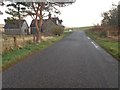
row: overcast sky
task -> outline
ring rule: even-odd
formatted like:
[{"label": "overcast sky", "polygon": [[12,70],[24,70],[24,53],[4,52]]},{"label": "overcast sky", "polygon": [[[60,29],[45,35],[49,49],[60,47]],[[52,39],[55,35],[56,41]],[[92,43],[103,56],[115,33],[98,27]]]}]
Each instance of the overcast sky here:
[{"label": "overcast sky", "polygon": [[[101,13],[110,9],[112,5],[112,1],[114,4],[118,4],[119,0],[75,0],[77,1],[73,4],[66,7],[60,8],[61,13],[62,14],[58,17],[63,20],[63,25],[67,26],[68,27],[75,27],[88,26],[98,23],[100,23],[101,19],[102,19],[101,14]],[[7,18],[8,15],[4,14],[2,15],[0,15],[0,24],[3,23],[4,23],[4,19]],[[29,25],[32,19],[29,17],[27,18],[26,19],[28,23]],[[0,10],[4,12],[5,11],[5,7],[1,7],[0,5]]]}]

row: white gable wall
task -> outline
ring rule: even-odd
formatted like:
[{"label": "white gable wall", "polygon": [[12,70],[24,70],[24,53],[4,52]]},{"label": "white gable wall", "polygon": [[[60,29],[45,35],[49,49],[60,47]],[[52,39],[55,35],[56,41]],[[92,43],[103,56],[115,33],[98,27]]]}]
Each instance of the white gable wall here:
[{"label": "white gable wall", "polygon": [[27,30],[29,29],[27,24],[28,23],[24,22],[21,28],[22,32],[23,33],[27,34]]}]

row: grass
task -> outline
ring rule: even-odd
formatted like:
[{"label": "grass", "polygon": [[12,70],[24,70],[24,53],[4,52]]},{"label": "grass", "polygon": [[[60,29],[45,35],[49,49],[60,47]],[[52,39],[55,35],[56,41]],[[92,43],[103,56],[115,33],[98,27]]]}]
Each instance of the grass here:
[{"label": "grass", "polygon": [[18,63],[18,62],[23,60],[23,58],[25,58],[31,55],[32,54],[37,53],[35,52],[41,51],[48,47],[56,42],[60,40],[66,36],[70,34],[70,32],[66,33],[64,33],[64,34],[60,36],[56,36],[51,39],[50,39],[46,41],[44,41],[38,44],[29,44],[20,49],[17,49],[17,48],[12,51],[10,51],[2,55],[2,69],[4,70],[17,63]]},{"label": "grass", "polygon": [[87,27],[82,27],[74,28],[78,30],[84,30],[82,31],[87,30],[93,28],[93,26],[85,26]]},{"label": "grass", "polygon": [[81,30],[79,31],[84,30],[82,31],[87,30],[93,28],[93,26],[88,26],[84,27],[79,27],[67,28],[66,31],[71,30]]},{"label": "grass", "polygon": [[87,30],[85,31],[88,36],[92,38],[90,39],[92,39],[97,43],[109,53],[118,60],[120,61],[120,54],[118,50],[119,45],[120,47],[120,42],[116,41],[106,38],[99,37],[100,35],[99,36],[100,33],[91,32],[90,30]]},{"label": "grass", "polygon": [[93,26],[87,26],[85,27],[78,27],[73,29],[78,30],[82,31],[87,30],[93,28]]}]

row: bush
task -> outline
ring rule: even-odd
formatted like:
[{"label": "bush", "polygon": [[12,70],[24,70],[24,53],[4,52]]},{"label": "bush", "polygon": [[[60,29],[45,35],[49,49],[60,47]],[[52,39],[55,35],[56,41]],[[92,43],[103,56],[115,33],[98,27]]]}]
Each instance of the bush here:
[{"label": "bush", "polygon": [[59,35],[60,36],[63,32],[64,28],[63,30],[63,27],[59,26],[54,26],[52,29],[52,33],[55,35]]},{"label": "bush", "polygon": [[103,31],[104,32],[100,32],[99,36],[104,38],[107,37],[107,32]]}]

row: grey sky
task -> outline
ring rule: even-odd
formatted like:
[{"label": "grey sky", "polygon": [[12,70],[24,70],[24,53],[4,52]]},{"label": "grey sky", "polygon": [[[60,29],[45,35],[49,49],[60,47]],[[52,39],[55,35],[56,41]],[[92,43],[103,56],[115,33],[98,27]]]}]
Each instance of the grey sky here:
[{"label": "grey sky", "polygon": [[[73,4],[66,7],[60,8],[61,14],[60,16],[59,14],[59,18],[63,20],[63,25],[64,25],[68,27],[75,27],[88,26],[98,23],[100,23],[101,19],[102,19],[101,14],[101,13],[110,9],[111,9],[112,3],[117,4],[118,4],[119,0],[75,0],[77,1]],[[7,16],[8,18],[8,15],[4,13],[3,15],[0,15],[0,23],[4,23],[4,20]],[[28,23],[29,25],[32,19],[29,17],[26,18],[26,19]],[[0,5],[0,10],[4,12],[5,11],[5,7],[1,7]]]}]

